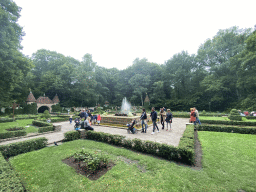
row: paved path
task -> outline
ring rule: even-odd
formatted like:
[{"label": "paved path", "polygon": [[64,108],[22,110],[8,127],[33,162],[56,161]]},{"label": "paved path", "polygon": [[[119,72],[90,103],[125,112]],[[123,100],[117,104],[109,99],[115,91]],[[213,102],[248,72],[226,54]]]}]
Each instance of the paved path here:
[{"label": "paved path", "polygon": [[[148,127],[147,133],[142,133],[138,132],[138,134],[128,134],[126,129],[122,128],[117,128],[102,126],[91,126],[93,127],[95,131],[121,135],[123,135],[130,139],[138,138],[142,140],[146,140],[153,141],[161,143],[165,143],[169,145],[176,146],[178,146],[180,139],[181,138],[186,127],[186,123],[188,123],[189,119],[187,118],[174,118],[173,121],[172,126],[172,130],[170,131],[166,131],[161,129],[161,125],[159,123],[158,126],[160,129],[160,133],[155,132],[155,134],[151,135],[153,129],[152,125]],[[24,138],[13,140],[2,142],[1,141],[0,145],[3,145],[20,141],[23,141],[34,138],[45,137],[48,139],[48,144],[52,144],[54,142],[58,142],[64,139],[64,133],[69,131],[74,130],[74,121],[71,125],[68,120],[64,122],[56,123],[53,124],[55,125],[59,124],[62,125],[61,131],[59,132],[50,133],[31,137]]]}]

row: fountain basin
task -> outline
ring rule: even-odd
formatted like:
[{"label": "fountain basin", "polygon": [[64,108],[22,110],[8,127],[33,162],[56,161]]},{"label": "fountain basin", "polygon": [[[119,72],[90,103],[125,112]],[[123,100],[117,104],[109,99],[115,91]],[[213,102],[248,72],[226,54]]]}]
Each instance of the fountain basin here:
[{"label": "fountain basin", "polygon": [[125,116],[101,116],[101,123],[117,124],[120,124],[125,125],[129,123],[132,123],[130,122],[134,119],[136,119],[136,122],[139,122],[140,120],[140,116],[135,116],[131,117]]}]

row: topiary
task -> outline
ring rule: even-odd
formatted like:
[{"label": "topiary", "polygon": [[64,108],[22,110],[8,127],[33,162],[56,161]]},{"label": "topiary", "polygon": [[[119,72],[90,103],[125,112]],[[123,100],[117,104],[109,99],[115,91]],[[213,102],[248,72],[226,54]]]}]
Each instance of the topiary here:
[{"label": "topiary", "polygon": [[242,117],[239,113],[237,109],[232,109],[230,112],[229,116],[227,117],[231,120],[236,121],[242,121]]}]

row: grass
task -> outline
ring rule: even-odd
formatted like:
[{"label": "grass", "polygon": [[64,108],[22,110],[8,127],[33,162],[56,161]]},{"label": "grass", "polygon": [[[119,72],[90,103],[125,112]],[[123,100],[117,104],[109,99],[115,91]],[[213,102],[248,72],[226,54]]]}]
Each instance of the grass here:
[{"label": "grass", "polygon": [[[198,171],[185,166],[180,166],[175,163],[145,155],[142,155],[135,152],[98,142],[87,140],[78,140],[65,143],[59,146],[48,147],[41,150],[24,154],[11,158],[10,162],[29,191],[190,191],[237,191],[241,189],[247,191],[256,191],[256,179],[255,170],[256,164],[255,160],[256,148],[256,135],[247,135],[226,133],[208,132],[199,132],[199,137],[202,145],[203,153],[203,169]],[[97,181],[92,181],[83,176],[76,173],[74,169],[61,162],[61,160],[70,156],[83,148],[89,151],[101,150],[109,155],[111,159],[115,161],[116,165],[106,174]],[[123,156],[130,159],[139,161],[139,165],[145,168],[147,172],[142,172],[136,164],[128,164],[118,159],[118,156]]]},{"label": "grass", "polygon": [[0,133],[7,132],[6,129],[14,127],[24,127],[27,133],[38,132],[38,129],[33,126],[27,127],[25,126],[31,125],[33,120],[34,119],[26,119],[22,120],[16,120],[15,122],[11,122],[1,123],[0,126]]}]

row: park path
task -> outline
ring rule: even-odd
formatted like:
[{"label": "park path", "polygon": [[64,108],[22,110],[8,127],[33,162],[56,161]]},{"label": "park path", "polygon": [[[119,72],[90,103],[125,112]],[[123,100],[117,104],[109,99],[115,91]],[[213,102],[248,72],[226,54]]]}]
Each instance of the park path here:
[{"label": "park path", "polygon": [[[153,129],[152,125],[148,127],[147,133],[142,133],[138,132],[137,134],[128,134],[126,129],[122,128],[116,128],[112,127],[102,126],[93,125],[94,130],[98,132],[101,132],[113,134],[122,135],[129,139],[140,138],[138,139],[152,141],[160,143],[165,143],[169,145],[176,146],[180,145],[179,144],[180,138],[182,137],[183,133],[186,128],[186,123],[188,123],[189,119],[187,118],[173,118],[172,129],[171,131],[162,130],[160,124],[157,124],[160,129],[159,133],[156,131],[154,135],[151,135]],[[4,145],[17,142],[22,141],[28,140],[34,138],[44,137],[48,139],[48,144],[52,144],[54,142],[59,142],[63,140],[64,138],[64,133],[69,131],[74,130],[74,121],[71,125],[68,120],[64,122],[54,123],[52,124],[57,125],[61,125],[61,131],[59,132],[48,133],[40,135],[23,138],[12,140],[1,142],[0,141],[0,145]]]}]

